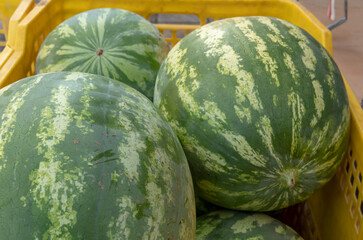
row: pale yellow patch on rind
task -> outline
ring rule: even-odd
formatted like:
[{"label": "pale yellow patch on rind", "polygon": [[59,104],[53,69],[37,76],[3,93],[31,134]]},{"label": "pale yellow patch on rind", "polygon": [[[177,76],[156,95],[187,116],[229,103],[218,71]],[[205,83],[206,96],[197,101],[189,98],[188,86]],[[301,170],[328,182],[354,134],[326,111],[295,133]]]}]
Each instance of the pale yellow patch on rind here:
[{"label": "pale yellow patch on rind", "polygon": [[275,232],[281,234],[286,234],[286,230],[281,226],[276,226],[275,228]]},{"label": "pale yellow patch on rind", "polygon": [[149,228],[150,231],[146,231],[144,234],[143,239],[160,239],[161,237],[160,233],[161,233],[160,227],[162,226],[165,221],[165,217],[164,216],[165,212],[164,210],[165,202],[164,198],[160,197],[161,195],[162,197],[162,191],[160,187],[154,182],[149,181],[146,185],[146,197],[150,205],[151,210],[153,218],[148,218],[148,222],[147,224]]},{"label": "pale yellow patch on rind", "polygon": [[[0,134],[0,160],[1,158],[0,167],[0,171],[5,168],[8,160],[4,152],[6,143],[9,143],[15,130],[15,126],[17,115],[17,111],[22,107],[25,102],[24,99],[29,93],[32,89],[36,87],[43,77],[44,76],[39,76],[31,82],[23,91],[19,91],[15,92],[13,97],[11,98],[9,103],[6,108],[5,108],[1,117]],[[0,90],[0,94],[2,94],[10,88],[10,85]]]},{"label": "pale yellow patch on rind", "polygon": [[[185,149],[196,154],[198,158],[204,161],[204,167],[208,169],[210,171],[217,172],[222,173],[220,172],[225,172],[225,168],[227,163],[223,156],[217,153],[215,153],[206,148],[199,144],[199,142],[194,138],[190,136],[182,136],[183,140]],[[184,131],[178,127],[174,124],[174,129],[179,129],[178,133]]]},{"label": "pale yellow patch on rind", "polygon": [[84,29],[82,30],[86,31],[88,25],[87,22],[88,13],[86,12],[81,13],[83,14],[79,14],[77,20],[78,18],[79,25]]},{"label": "pale yellow patch on rind", "polygon": [[123,136],[123,139],[118,148],[118,149],[120,156],[119,161],[123,164],[125,173],[130,179],[138,181],[137,180],[139,179],[139,175],[138,170],[141,160],[139,154],[139,152],[143,152],[146,150],[146,146],[144,142],[145,141],[140,140],[140,135],[136,132],[128,132],[131,133],[127,136]]},{"label": "pale yellow patch on rind", "polygon": [[106,19],[108,15],[111,10],[106,8],[101,10],[103,12],[98,14],[97,23],[97,28],[98,36],[97,34],[98,39],[98,43],[100,48],[104,47],[103,46],[104,32],[105,32],[106,24]]},{"label": "pale yellow patch on rind", "polygon": [[265,66],[265,70],[271,74],[272,79],[274,79],[275,81],[274,85],[275,84],[278,88],[280,86],[279,79],[276,72],[278,68],[278,67],[275,60],[269,55],[268,50],[266,44],[267,43],[250,28],[252,26],[252,22],[246,19],[242,21],[236,21],[235,25],[241,30],[243,34],[247,37],[250,42],[254,42],[256,45],[255,49],[258,53],[256,57],[258,59],[262,61]]},{"label": "pale yellow patch on rind", "polygon": [[245,119],[249,125],[250,123],[251,125],[252,120],[251,113],[250,109],[247,107],[240,107],[236,105],[234,105],[234,107],[235,113],[240,120]]},{"label": "pale yellow patch on rind", "polygon": [[60,24],[57,28],[56,30],[57,32],[57,36],[58,34],[60,38],[67,38],[71,36],[76,36],[76,34],[74,30],[67,24],[63,23],[64,24]]},{"label": "pale yellow patch on rind", "polygon": [[55,146],[65,140],[65,135],[69,133],[68,126],[73,120],[73,116],[75,112],[70,106],[67,98],[71,94],[65,85],[61,85],[52,91],[51,102],[55,108],[45,107],[41,112],[42,119],[39,125],[39,130],[36,136],[41,140],[36,148],[46,161],[40,162],[38,169],[32,172],[30,179],[32,183],[32,192],[38,207],[41,209],[45,202],[51,206],[48,213],[48,217],[51,223],[44,236],[49,239],[65,239],[71,236],[70,232],[76,221],[76,212],[73,208],[73,204],[78,194],[83,191],[84,181],[84,176],[80,174],[81,170],[73,171],[75,172],[62,170],[62,162],[70,162],[70,158],[62,153],[56,151]]},{"label": "pale yellow patch on rind", "polygon": [[37,148],[40,153],[43,153],[45,150],[45,157],[50,160],[54,160],[58,154],[53,147],[58,144],[65,139],[65,135],[69,133],[68,127],[71,122],[73,117],[74,111],[67,100],[67,98],[70,94],[69,90],[65,86],[61,85],[59,88],[52,91],[52,97],[51,102],[54,103],[55,108],[53,109],[49,107],[44,108],[41,114],[43,118],[40,124],[40,128],[43,130],[37,132],[36,136],[42,140],[38,145]]},{"label": "pale yellow patch on rind", "polygon": [[223,126],[223,124],[226,124],[226,116],[218,107],[216,102],[206,101],[204,101],[203,113],[203,119],[206,119],[211,126],[214,126],[218,128]]},{"label": "pale yellow patch on rind", "polygon": [[[109,227],[108,235],[113,237],[111,238],[113,239],[129,239],[129,237],[131,230],[127,225],[129,219],[133,219],[136,217],[137,209],[136,203],[128,196],[124,195],[122,198],[117,200],[119,209],[119,217],[115,220],[117,221],[111,221],[108,227]],[[130,213],[134,213],[131,216]],[[115,230],[115,232],[112,231]]]},{"label": "pale yellow patch on rind", "polygon": [[278,99],[277,95],[273,95],[273,103],[276,108],[278,104]]},{"label": "pale yellow patch on rind", "polygon": [[[123,53],[115,53],[111,56],[104,52],[104,60],[114,64],[119,65],[123,72],[132,83],[137,85],[141,89],[146,89],[147,83],[147,79],[151,79],[152,75],[150,71],[146,69],[140,68],[140,65],[134,62],[130,61],[126,61],[124,57],[130,58],[130,55]],[[102,71],[104,75],[109,76],[116,79],[119,78],[116,67],[111,64],[103,64],[101,69],[98,71]],[[112,49],[108,50],[112,52]]]},{"label": "pale yellow patch on rind", "polygon": [[[189,69],[189,77],[193,79],[194,79],[198,77],[197,70],[194,66],[190,66]],[[199,82],[197,85],[197,82],[193,81],[193,83],[196,87],[196,90],[199,86]]]},{"label": "pale yellow patch on rind", "polygon": [[[138,132],[132,131],[135,127],[135,126],[128,116],[125,116],[121,111],[118,117],[121,124],[128,134],[124,134],[122,140],[121,138],[120,144],[118,148],[119,154],[119,161],[123,164],[125,173],[130,179],[137,181],[139,177],[138,168],[140,164],[141,160],[138,152],[143,152],[147,149],[144,141]],[[125,104],[119,104],[119,109],[125,109]]]},{"label": "pale yellow patch on rind", "polygon": [[262,105],[259,96],[254,84],[255,82],[252,76],[252,74],[243,69],[243,67],[241,64],[242,59],[233,49],[233,48],[227,45],[223,45],[223,46],[215,50],[215,52],[219,57],[217,65],[217,69],[221,74],[228,75],[235,77],[237,81],[237,86],[235,92],[238,104],[236,108],[243,112],[243,107],[238,106],[248,100],[250,104],[254,110],[262,110]]},{"label": "pale yellow patch on rind", "polygon": [[303,52],[302,60],[305,66],[308,70],[308,74],[313,81],[315,79],[315,75],[316,67],[317,60],[312,49],[308,46],[309,40],[298,27],[291,24],[288,24],[283,21],[282,22],[290,28],[289,33],[297,39],[300,47]]},{"label": "pale yellow patch on rind", "polygon": [[265,17],[256,17],[257,20],[261,23],[265,25],[269,30],[273,32],[273,34],[269,33],[267,35],[271,40],[272,41],[279,44],[280,45],[285,48],[289,48],[285,41],[284,41],[280,38],[284,38],[279,29],[280,28],[277,28],[269,18]]},{"label": "pale yellow patch on rind", "polygon": [[335,146],[334,151],[335,151],[340,147],[342,142],[345,139],[342,137],[347,128],[347,124],[349,124],[350,118],[350,112],[349,105],[346,105],[342,111],[342,118],[341,123],[335,133],[332,139],[331,140],[332,144],[336,145]]},{"label": "pale yellow patch on rind", "polygon": [[288,96],[288,104],[290,108],[291,106],[292,116],[291,122],[292,126],[292,130],[291,151],[290,153],[292,157],[293,156],[298,146],[299,141],[300,137],[300,133],[302,126],[302,121],[305,114],[305,108],[303,104],[303,100],[301,98],[297,93],[293,92],[291,92]]},{"label": "pale yellow patch on rind", "polygon": [[323,56],[326,60],[328,64],[329,73],[325,75],[324,81],[328,84],[329,88],[329,91],[331,99],[336,99],[336,93],[334,89],[335,85],[334,77],[333,72],[334,74],[335,70],[333,62],[331,58],[328,54],[326,50],[322,47],[321,48],[321,52]]},{"label": "pale yellow patch on rind", "polygon": [[232,146],[235,151],[238,152],[242,159],[246,160],[253,165],[257,167],[265,167],[267,162],[267,160],[261,155],[252,148],[247,141],[242,135],[236,135],[231,132],[222,132],[221,134]]},{"label": "pale yellow patch on rind", "polygon": [[291,74],[296,85],[300,84],[299,81],[300,76],[291,57],[288,53],[284,52],[283,55],[284,59],[283,60],[288,69]]},{"label": "pale yellow patch on rind", "polygon": [[223,188],[222,188],[211,182],[207,180],[201,180],[196,182],[197,186],[201,189],[207,189],[208,193],[209,196],[214,197],[221,194],[227,197],[242,197],[254,194],[253,192],[237,191],[228,191],[227,189]]},{"label": "pale yellow patch on rind", "polygon": [[[322,112],[323,112],[325,108],[325,104],[323,96],[323,89],[319,81],[315,80],[311,82],[313,83],[312,84],[314,89],[315,96],[314,94],[314,101],[316,112],[316,117],[319,121],[322,116]],[[317,122],[316,120],[315,122],[311,122],[310,126],[311,124],[312,128]]]},{"label": "pale yellow patch on rind", "polygon": [[[93,52],[89,50],[89,49],[82,46],[78,46],[74,45],[63,44],[56,52],[56,55],[61,56],[71,55],[78,54],[78,56],[73,56],[72,56],[72,60],[73,60],[74,57],[76,57],[76,59],[86,59],[90,57],[95,56],[96,58],[96,51]],[[74,64],[74,61],[72,61],[70,61],[70,63]],[[84,46],[86,46],[85,44]]]},{"label": "pale yellow patch on rind", "polygon": [[196,34],[200,39],[204,41],[204,45],[209,49],[205,53],[207,57],[212,56],[214,56],[222,44],[223,42],[223,38],[225,31],[222,30],[209,25],[206,25],[202,28],[200,28],[196,30]]},{"label": "pale yellow patch on rind", "polygon": [[51,51],[55,46],[54,44],[50,44],[42,46],[41,50],[39,52],[38,56],[39,60],[43,60],[44,58],[48,56]]},{"label": "pale yellow patch on rind", "polygon": [[[173,79],[177,79],[175,84],[178,88],[178,92],[179,98],[183,100],[183,104],[191,113],[199,118],[201,113],[199,104],[195,101],[192,93],[195,91],[196,85],[193,83],[191,91],[186,83],[188,75],[187,67],[187,63],[182,60],[183,56],[187,53],[187,49],[181,50],[178,43],[171,51],[164,63],[167,64],[167,74],[170,74]],[[189,68],[193,68],[191,65]],[[197,86],[199,87],[199,83]]]},{"label": "pale yellow patch on rind", "polygon": [[234,223],[231,227],[235,234],[242,233],[246,233],[257,227],[262,227],[262,226],[270,223],[273,221],[271,217],[265,216],[261,214],[255,214],[245,217],[244,219],[237,221],[236,221],[235,225]]},{"label": "pale yellow patch on rind", "polygon": [[51,223],[43,236],[47,236],[47,239],[66,239],[71,237],[71,230],[77,221],[77,213],[73,208],[74,201],[79,193],[83,191],[84,181],[84,177],[79,173],[64,172],[61,168],[61,161],[51,161],[49,162],[40,162],[39,168],[31,173],[30,178],[33,187],[31,191],[37,204],[38,208],[42,209],[45,201],[45,203],[51,206],[48,210],[48,217]]},{"label": "pale yellow patch on rind", "polygon": [[257,131],[261,137],[262,138],[262,142],[264,143],[266,148],[269,149],[270,154],[276,162],[279,168],[282,169],[284,168],[281,160],[275,150],[274,147],[273,143],[274,143],[273,139],[274,135],[270,120],[267,116],[263,116],[257,124],[258,129]]},{"label": "pale yellow patch on rind", "polygon": [[[96,88],[92,82],[89,83],[84,85],[82,90],[83,94],[80,99],[80,101],[83,105],[83,107],[81,111],[81,114],[79,115],[74,116],[76,123],[77,127],[81,130],[83,134],[91,133],[95,131],[94,130],[86,125],[85,122],[90,123],[94,123],[94,120],[90,111],[92,98],[90,94],[90,91],[94,90]],[[72,77],[77,77],[76,75],[72,75]],[[78,78],[73,78],[76,79]]]},{"label": "pale yellow patch on rind", "polygon": [[220,220],[215,220],[214,219],[213,224],[203,224],[197,229],[198,235],[198,240],[208,240],[208,236],[214,229],[215,231],[215,225],[217,225],[222,221]]}]

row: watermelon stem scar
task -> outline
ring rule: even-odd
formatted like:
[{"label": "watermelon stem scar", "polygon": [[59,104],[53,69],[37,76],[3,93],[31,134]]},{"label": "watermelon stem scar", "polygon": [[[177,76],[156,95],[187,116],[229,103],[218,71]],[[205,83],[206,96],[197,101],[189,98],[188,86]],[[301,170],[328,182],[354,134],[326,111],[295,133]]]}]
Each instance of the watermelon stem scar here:
[{"label": "watermelon stem scar", "polygon": [[100,56],[103,54],[103,49],[98,49],[96,52],[97,55]]},{"label": "watermelon stem scar", "polygon": [[296,185],[296,180],[298,176],[298,170],[296,169],[288,169],[284,171],[283,171],[281,175],[281,179],[283,184],[286,184],[287,187],[292,188]]}]

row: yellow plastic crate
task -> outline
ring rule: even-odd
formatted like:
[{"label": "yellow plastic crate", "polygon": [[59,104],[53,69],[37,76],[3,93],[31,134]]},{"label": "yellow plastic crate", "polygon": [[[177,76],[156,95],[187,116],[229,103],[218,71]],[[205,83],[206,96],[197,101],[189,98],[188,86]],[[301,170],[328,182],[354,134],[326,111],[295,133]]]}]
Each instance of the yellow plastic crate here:
[{"label": "yellow plastic crate", "polygon": [[7,35],[8,31],[9,20],[11,16],[15,10],[18,6],[20,2],[20,0],[0,0],[0,23],[1,21],[0,30],[0,53],[6,44]]},{"label": "yellow plastic crate", "polygon": [[[8,41],[4,50],[0,55],[0,88],[20,79],[34,74],[36,56],[42,42],[50,31],[66,19],[78,13],[94,8],[109,7],[126,9],[139,14],[147,19],[154,14],[188,14],[195,15],[199,20],[199,24],[195,25],[167,24],[155,24],[164,35],[170,34],[167,39],[173,46],[183,36],[211,20],[239,16],[250,16],[257,15],[278,17],[291,22],[303,28],[313,36],[332,54],[332,39],[331,32],[298,2],[291,0],[103,0],[80,0],[76,2],[72,0],[44,0],[35,6],[34,0],[23,0],[10,20],[9,27]],[[351,117],[351,125],[350,144],[344,161],[334,178],[326,186],[307,201],[290,208],[285,212],[283,220],[299,231],[305,239],[340,240],[363,239],[363,186],[362,182],[363,168],[363,112],[350,87],[345,81],[350,103]]]}]

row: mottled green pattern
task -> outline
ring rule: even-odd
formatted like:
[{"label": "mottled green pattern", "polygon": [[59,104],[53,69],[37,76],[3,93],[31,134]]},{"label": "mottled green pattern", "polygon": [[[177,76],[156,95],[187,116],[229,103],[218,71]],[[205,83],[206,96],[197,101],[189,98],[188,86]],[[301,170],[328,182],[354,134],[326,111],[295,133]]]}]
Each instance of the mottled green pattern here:
[{"label": "mottled green pattern", "polygon": [[323,47],[305,31],[290,23],[276,18],[260,17],[247,17],[221,20],[206,25],[194,31],[183,39],[172,49],[163,63],[158,74],[154,97],[154,103],[168,120],[180,139],[188,159],[198,193],[203,198],[217,205],[228,208],[243,210],[266,211],[283,208],[306,199],[331,179],[342,159],[348,145],[350,117],[348,99],[340,72],[333,60]]},{"label": "mottled green pattern", "polygon": [[68,19],[62,23],[49,34],[43,43],[39,52],[36,63],[36,73],[42,73],[64,71],[71,71],[84,72],[102,75],[108,77],[121,81],[135,88],[151,99],[153,95],[156,76],[161,63],[165,57],[169,49],[164,37],[152,24],[137,14],[125,10],[119,9],[104,8],[87,11],[74,16]]},{"label": "mottled green pattern", "polygon": [[197,218],[197,223],[196,240],[270,240],[303,240],[293,229],[273,218],[267,215],[261,214],[229,211],[227,210],[219,210]]},{"label": "mottled green pattern", "polygon": [[195,231],[195,206],[192,180],[186,158],[179,142],[169,125],[150,101],[137,91],[118,81],[95,75],[83,73],[66,73],[62,72],[38,75],[21,80],[6,88],[0,90],[0,114],[2,121],[0,129],[0,239],[133,239],[194,239]]}]

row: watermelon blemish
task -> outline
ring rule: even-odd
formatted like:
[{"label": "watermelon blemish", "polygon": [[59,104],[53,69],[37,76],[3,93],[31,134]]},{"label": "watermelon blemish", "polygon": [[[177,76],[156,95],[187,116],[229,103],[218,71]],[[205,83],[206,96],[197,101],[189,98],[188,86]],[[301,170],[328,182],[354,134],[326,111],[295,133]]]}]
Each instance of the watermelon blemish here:
[{"label": "watermelon blemish", "polygon": [[296,184],[299,173],[297,169],[288,169],[283,172],[282,172],[281,176],[281,180],[283,184],[287,186],[289,188],[293,188]]},{"label": "watermelon blemish", "polygon": [[100,56],[103,54],[103,49],[98,49],[96,52],[97,55]]}]

